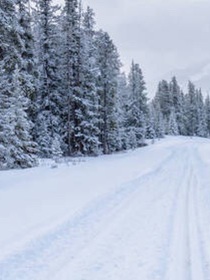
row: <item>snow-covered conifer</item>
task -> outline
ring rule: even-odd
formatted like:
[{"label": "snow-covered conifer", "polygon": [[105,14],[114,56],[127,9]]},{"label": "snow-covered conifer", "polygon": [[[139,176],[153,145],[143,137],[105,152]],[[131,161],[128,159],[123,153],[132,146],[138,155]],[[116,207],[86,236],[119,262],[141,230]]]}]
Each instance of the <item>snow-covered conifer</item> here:
[{"label": "snow-covered conifer", "polygon": [[100,130],[100,137],[99,139],[102,144],[103,153],[107,154],[117,150],[118,148],[117,140],[118,136],[118,123],[116,110],[117,98],[117,83],[120,69],[120,65],[119,56],[117,50],[110,37],[107,32],[99,31],[96,37],[96,45],[98,50],[97,59],[97,65],[99,69],[99,74],[97,80],[97,91],[99,96],[100,114],[100,122],[99,126]]},{"label": "snow-covered conifer", "polygon": [[176,118],[175,109],[172,109],[169,117],[168,126],[168,134],[171,135],[177,135],[179,134],[178,130],[178,126]]},{"label": "snow-covered conifer", "polygon": [[1,147],[3,152],[3,156],[1,157],[0,168],[24,168],[31,167],[36,165],[36,144],[32,141],[30,133],[31,129],[31,124],[28,119],[26,112],[28,104],[28,99],[24,95],[24,91],[22,90],[20,82],[21,78],[20,72],[17,65],[12,74],[9,78],[1,67],[0,84],[0,97],[1,101],[0,108],[0,125],[1,129],[0,137]]},{"label": "snow-covered conifer", "polygon": [[207,137],[207,122],[206,113],[203,100],[203,96],[201,90],[198,90],[197,93],[197,100],[196,104],[197,108],[197,122],[196,135],[200,136],[201,137]]},{"label": "snow-covered conifer", "polygon": [[56,50],[57,48],[57,14],[59,7],[52,4],[52,0],[35,0],[36,7],[35,12],[35,30],[37,30],[36,37],[36,54],[38,62],[39,78],[37,103],[38,111],[36,122],[36,139],[38,143],[41,157],[51,157],[52,153],[52,146],[55,138],[58,138],[61,146],[60,124],[61,124],[60,114],[61,101],[62,103],[60,87],[61,86],[58,68],[58,58]]},{"label": "snow-covered conifer", "polygon": [[197,121],[197,117],[196,98],[196,90],[194,84],[191,82],[189,82],[188,85],[188,92],[185,96],[185,107],[186,105],[185,112],[186,130],[187,135],[191,136],[195,136],[196,134]]},{"label": "snow-covered conifer", "polygon": [[156,114],[154,106],[152,102],[149,105],[149,110],[147,120],[147,127],[146,138],[149,139],[155,139],[156,137],[156,130],[155,132],[156,128],[155,126],[156,118]]},{"label": "snow-covered conifer", "polygon": [[139,64],[134,64],[136,63],[132,62],[131,68],[129,76],[129,85],[128,83],[129,90],[129,94],[128,123],[129,129],[136,139],[133,143],[137,143],[137,146],[140,146],[144,144],[144,140],[146,135],[146,117],[148,108],[147,105],[147,100],[145,83],[142,71],[139,66]]},{"label": "snow-covered conifer", "polygon": [[164,80],[162,80],[158,85],[158,87],[155,98],[159,103],[161,111],[166,122],[168,122],[171,111],[171,108],[173,103],[171,94],[170,90],[170,86],[168,82]]},{"label": "snow-covered conifer", "polygon": [[0,142],[1,149],[0,164],[1,168],[11,168],[20,167],[24,168],[34,166],[36,163],[36,159],[34,155],[35,151],[35,143],[31,141],[30,133],[31,131],[31,125],[26,112],[29,102],[25,94],[22,82],[23,77],[21,71],[24,65],[22,58],[22,54],[24,42],[21,36],[21,32],[22,30],[18,20],[15,3],[14,1],[2,0],[0,3],[0,60]]},{"label": "snow-covered conifer", "polygon": [[205,112],[206,116],[207,130],[207,134],[209,138],[210,135],[210,98],[208,94],[205,101]]}]

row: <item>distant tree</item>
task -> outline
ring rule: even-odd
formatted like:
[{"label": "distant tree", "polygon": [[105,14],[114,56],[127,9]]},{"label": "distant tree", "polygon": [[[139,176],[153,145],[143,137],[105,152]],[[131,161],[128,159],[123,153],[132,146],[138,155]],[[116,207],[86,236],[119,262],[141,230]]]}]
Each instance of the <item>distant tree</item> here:
[{"label": "distant tree", "polygon": [[207,134],[209,138],[210,136],[210,98],[208,94],[205,101],[205,112],[206,116],[207,130]]},{"label": "distant tree", "polygon": [[128,119],[129,133],[131,134],[130,138],[136,137],[135,138],[137,139],[133,139],[133,143],[134,147],[143,145],[146,134],[146,117],[148,109],[145,83],[142,71],[139,66],[139,64],[134,64],[136,63],[132,62],[131,69],[129,75],[129,81],[128,85],[129,91],[129,100],[128,115]]},{"label": "distant tree", "polygon": [[128,129],[129,129],[127,121],[128,117],[128,109],[129,97],[129,93],[127,83],[127,78],[125,74],[126,73],[121,73],[118,78],[117,97],[117,104],[116,104],[118,123],[119,129],[118,127],[119,132],[118,139],[119,137],[118,143],[119,141],[119,149],[129,149],[130,147],[128,136]]},{"label": "distant tree", "polygon": [[176,79],[176,77],[173,77],[169,85],[172,102],[171,113],[169,114],[174,113],[175,115],[175,117],[178,128],[178,134],[183,134],[184,132],[184,103],[183,94],[178,83]]},{"label": "distant tree", "polygon": [[196,135],[200,136],[201,137],[207,137],[208,134],[207,129],[207,118],[204,104],[203,97],[201,90],[197,90],[196,94],[197,96],[196,106],[197,108],[197,122]]},{"label": "distant tree", "polygon": [[156,114],[154,106],[152,102],[149,105],[149,111],[147,121],[147,131],[146,135],[147,139],[155,139],[156,137]]},{"label": "distant tree", "polygon": [[197,117],[196,98],[196,90],[194,84],[191,82],[189,82],[188,85],[188,92],[185,96],[185,103],[186,107],[185,111],[186,129],[187,135],[191,136],[195,136],[196,134],[197,121]]},{"label": "distant tree", "polygon": [[172,110],[169,118],[168,127],[168,134],[171,135],[178,135],[178,133],[179,135],[177,122],[176,117],[175,110],[176,109]]},{"label": "distant tree", "polygon": [[156,137],[159,139],[163,138],[165,135],[165,129],[166,131],[165,123],[162,112],[161,111],[160,105],[158,101],[156,100],[158,99],[154,99],[152,102],[153,106],[155,109],[155,129]]},{"label": "distant tree", "polygon": [[[174,79],[171,85],[170,85],[169,84],[167,81],[163,80],[158,84],[158,88],[155,97],[156,102],[159,102],[160,108],[163,115],[163,118],[168,122],[171,111],[171,107],[173,106],[173,99],[175,103],[176,101],[177,103],[177,96],[175,92],[176,90],[177,92],[177,88],[174,90],[174,86],[176,86],[175,81]],[[173,88],[174,92],[173,94],[174,96],[172,97],[170,89],[170,87]]]}]

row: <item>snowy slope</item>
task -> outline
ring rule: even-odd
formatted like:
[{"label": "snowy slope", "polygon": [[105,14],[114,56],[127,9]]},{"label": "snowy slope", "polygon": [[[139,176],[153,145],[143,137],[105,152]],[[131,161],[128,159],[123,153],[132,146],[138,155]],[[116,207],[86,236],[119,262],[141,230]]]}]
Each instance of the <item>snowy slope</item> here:
[{"label": "snowy slope", "polygon": [[134,280],[138,279],[145,280],[165,279],[170,280],[202,280],[210,279],[210,140],[197,138],[169,137],[153,145],[138,150],[120,154],[87,159],[79,164],[61,165],[56,169],[44,166],[28,170],[21,170],[0,172],[0,280],[96,280]]}]

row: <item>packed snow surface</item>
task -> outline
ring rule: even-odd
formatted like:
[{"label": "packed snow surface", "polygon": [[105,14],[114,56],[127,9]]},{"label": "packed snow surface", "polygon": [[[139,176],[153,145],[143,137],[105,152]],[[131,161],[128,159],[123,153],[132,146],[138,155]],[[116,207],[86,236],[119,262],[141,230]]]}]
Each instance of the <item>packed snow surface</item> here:
[{"label": "packed snow surface", "polygon": [[50,164],[43,165],[37,168],[25,170],[5,171],[0,172],[0,280],[144,280],[210,280],[210,140],[197,138],[169,137],[144,148],[129,152],[95,158],[88,158],[83,161],[74,160],[68,164],[61,164],[56,168]]}]

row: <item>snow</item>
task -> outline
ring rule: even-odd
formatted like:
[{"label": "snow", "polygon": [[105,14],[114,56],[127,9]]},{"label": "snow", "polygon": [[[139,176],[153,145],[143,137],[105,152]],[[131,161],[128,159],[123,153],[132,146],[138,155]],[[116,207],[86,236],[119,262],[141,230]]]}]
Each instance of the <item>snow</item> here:
[{"label": "snow", "polygon": [[199,138],[177,137],[169,137],[146,147],[129,152],[95,158],[87,158],[83,161],[75,161],[68,164],[59,164],[57,168],[51,168],[50,164],[42,165],[36,168],[23,170],[4,171],[0,172],[0,280],[94,280],[129,280],[135,279],[148,280],[164,279],[171,280],[199,280],[210,279],[210,172],[210,140]]}]

